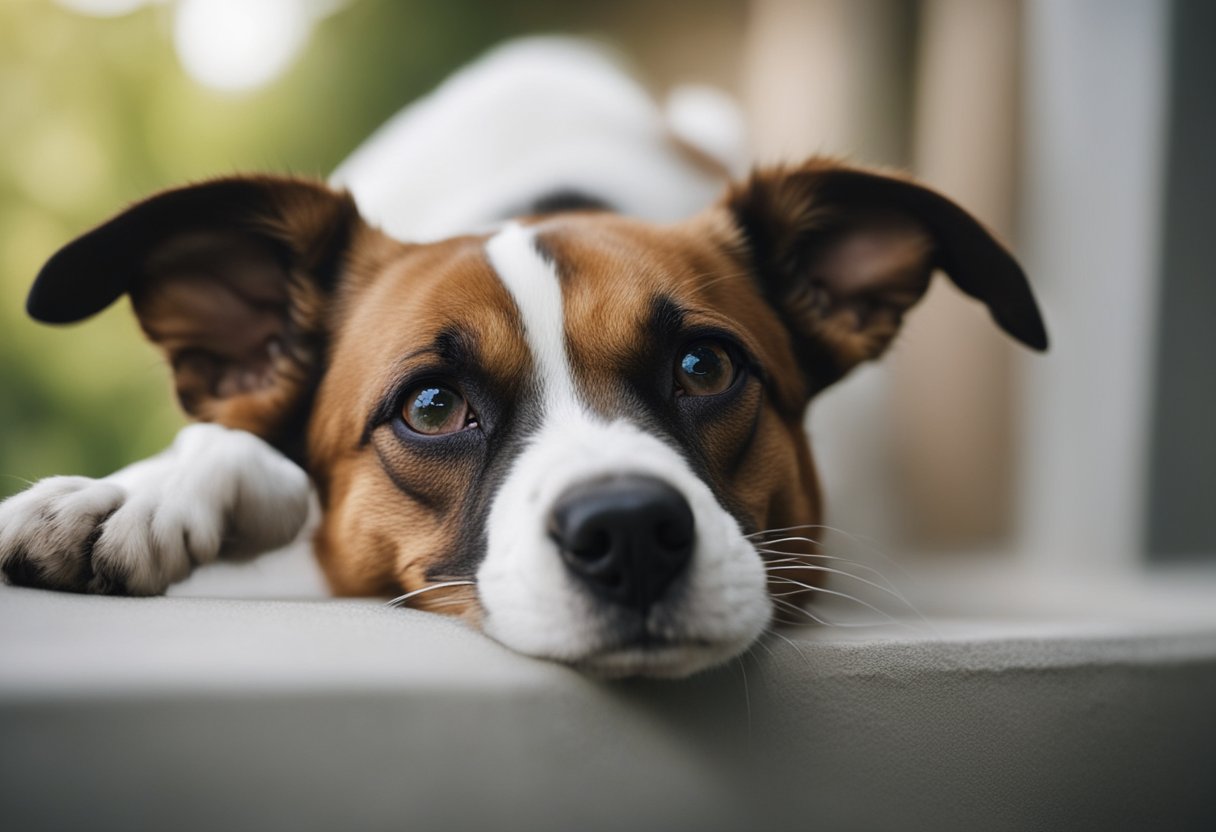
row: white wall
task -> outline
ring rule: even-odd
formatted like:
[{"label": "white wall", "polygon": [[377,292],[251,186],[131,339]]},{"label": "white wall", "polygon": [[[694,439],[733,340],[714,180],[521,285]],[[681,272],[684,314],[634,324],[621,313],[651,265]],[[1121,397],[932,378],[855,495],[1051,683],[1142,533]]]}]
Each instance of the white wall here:
[{"label": "white wall", "polygon": [[1029,0],[1026,7],[1024,195],[1021,220],[1021,251],[1045,311],[1053,343],[1047,360],[1028,358],[1022,362],[1026,434],[1021,494],[1022,548],[1029,563],[1045,568],[1132,567],[1141,561],[1152,335],[1158,280],[1158,221],[1164,171],[1163,156],[1169,3],[1144,0]]}]

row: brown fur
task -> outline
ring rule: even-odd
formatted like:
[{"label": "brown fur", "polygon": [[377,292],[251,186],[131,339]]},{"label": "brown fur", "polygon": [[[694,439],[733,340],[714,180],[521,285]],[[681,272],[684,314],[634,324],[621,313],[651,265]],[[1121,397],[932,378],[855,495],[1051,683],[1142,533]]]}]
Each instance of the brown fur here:
[{"label": "brown fur", "polygon": [[[428,571],[452,549],[474,472],[454,463],[415,458],[380,426],[361,447],[365,418],[388,388],[411,366],[400,359],[428,346],[443,328],[478,333],[479,359],[494,376],[507,382],[523,380],[529,368],[528,352],[509,294],[485,261],[481,238],[463,238],[428,246],[402,247],[368,285],[346,287],[333,323],[337,333],[330,347],[329,369],[318,392],[309,434],[309,465],[321,497],[326,519],[317,537],[318,556],[333,588],[340,594],[367,595],[416,588],[434,579]],[[428,499],[426,505],[408,500],[392,484],[386,469],[408,473]]]}]

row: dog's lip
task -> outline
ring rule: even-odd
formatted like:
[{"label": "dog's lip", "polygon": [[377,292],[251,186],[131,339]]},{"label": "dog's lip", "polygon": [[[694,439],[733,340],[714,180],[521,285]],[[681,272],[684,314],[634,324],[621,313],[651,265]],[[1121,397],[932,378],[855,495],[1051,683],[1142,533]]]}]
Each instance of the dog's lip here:
[{"label": "dog's lip", "polygon": [[712,639],[690,635],[675,636],[661,634],[645,615],[632,615],[619,618],[603,628],[600,644],[583,656],[581,660],[595,660],[602,657],[629,652],[658,652],[676,649],[712,649],[720,646],[718,642]]},{"label": "dog's lip", "polygon": [[616,640],[579,657],[577,664],[593,664],[626,656],[643,656],[656,658],[684,651],[694,651],[715,650],[722,645],[706,639],[667,639],[647,633],[628,639]]},{"label": "dog's lip", "polygon": [[704,640],[660,640],[650,639],[643,642],[619,642],[589,654],[572,663],[578,670],[607,679],[632,677],[679,678],[717,663],[716,656],[723,651],[724,645]]},{"label": "dog's lip", "polygon": [[599,648],[587,656],[588,660],[603,656],[630,651],[639,651],[646,652],[688,648],[696,649],[701,648],[711,648],[717,646],[711,641],[704,639],[675,639],[656,636],[650,633],[643,633],[635,637],[618,640],[609,645]]}]

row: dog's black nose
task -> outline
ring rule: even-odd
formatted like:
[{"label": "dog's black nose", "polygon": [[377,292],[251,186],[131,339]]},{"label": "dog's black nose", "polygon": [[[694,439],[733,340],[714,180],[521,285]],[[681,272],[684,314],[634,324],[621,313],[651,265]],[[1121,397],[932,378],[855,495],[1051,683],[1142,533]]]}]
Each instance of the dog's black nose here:
[{"label": "dog's black nose", "polygon": [[658,599],[688,563],[693,551],[695,533],[693,513],[687,501],[678,490],[656,478],[637,475],[625,475],[581,484],[570,489],[557,502],[550,517],[549,530],[567,567],[599,598],[640,611]]}]

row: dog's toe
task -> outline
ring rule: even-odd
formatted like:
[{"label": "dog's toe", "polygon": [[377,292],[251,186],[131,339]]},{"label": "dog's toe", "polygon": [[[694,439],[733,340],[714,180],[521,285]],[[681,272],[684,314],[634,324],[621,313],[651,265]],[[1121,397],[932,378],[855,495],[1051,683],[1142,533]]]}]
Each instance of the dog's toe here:
[{"label": "dog's toe", "polygon": [[92,552],[106,521],[123,503],[126,493],[114,484],[82,477],[53,477],[40,482],[26,491],[0,503],[0,570],[8,582],[15,585],[82,592],[96,591],[90,587],[96,578],[92,565]]},{"label": "dog's toe", "polygon": [[182,510],[189,505],[167,499],[158,493],[141,493],[134,495],[107,520],[93,548],[92,561],[97,580],[97,592],[117,592],[130,595],[154,595],[163,593],[169,585],[186,577],[195,565],[214,559],[214,550],[218,548],[218,532],[211,535],[216,541],[211,543],[207,534],[190,525],[188,512]]},{"label": "dog's toe", "polygon": [[2,570],[7,581],[14,586],[39,587],[47,584],[46,570],[24,549],[17,549],[4,557]]}]

